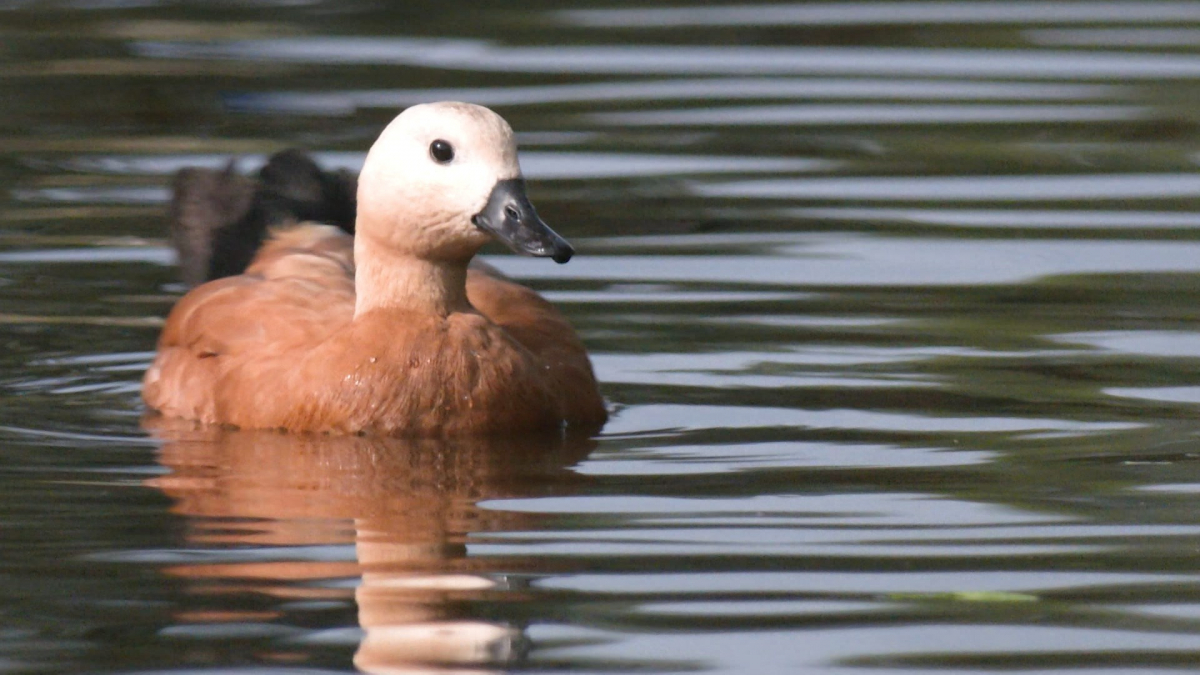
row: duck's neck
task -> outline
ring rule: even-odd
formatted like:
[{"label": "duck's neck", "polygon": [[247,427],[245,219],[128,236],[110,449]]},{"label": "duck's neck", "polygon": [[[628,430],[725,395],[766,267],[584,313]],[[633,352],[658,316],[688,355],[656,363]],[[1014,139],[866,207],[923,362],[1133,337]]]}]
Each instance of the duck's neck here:
[{"label": "duck's neck", "polygon": [[432,261],[390,249],[379,242],[372,242],[367,234],[360,231],[355,237],[355,267],[356,317],[375,309],[396,309],[442,316],[471,309],[466,294],[466,264],[461,262]]}]

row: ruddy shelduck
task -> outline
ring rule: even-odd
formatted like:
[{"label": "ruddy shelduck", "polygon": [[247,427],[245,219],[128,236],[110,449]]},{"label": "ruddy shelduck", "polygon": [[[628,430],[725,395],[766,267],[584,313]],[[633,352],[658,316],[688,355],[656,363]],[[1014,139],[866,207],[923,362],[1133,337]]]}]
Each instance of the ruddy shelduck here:
[{"label": "ruddy shelduck", "polygon": [[526,195],[512,130],[502,118],[484,107],[452,102],[413,106],[392,120],[371,148],[359,177],[354,237],[334,226],[306,223],[273,232],[243,274],[204,283],[186,294],[171,311],[161,335],[155,359],[144,377],[142,396],[148,406],[166,416],[246,428],[417,436],[488,435],[561,429],[566,426],[596,431],[608,417],[586,350],[567,320],[535,292],[469,263],[483,243],[494,237],[520,253],[567,262],[574,249],[539,218]]}]

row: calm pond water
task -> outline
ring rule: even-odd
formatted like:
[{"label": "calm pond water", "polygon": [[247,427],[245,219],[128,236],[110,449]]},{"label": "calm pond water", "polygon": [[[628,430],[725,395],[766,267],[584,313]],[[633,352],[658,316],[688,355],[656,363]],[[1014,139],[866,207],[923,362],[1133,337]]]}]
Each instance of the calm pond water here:
[{"label": "calm pond water", "polygon": [[[0,672],[777,672],[1155,671],[1200,668],[1200,58],[1200,2],[843,2],[676,5],[669,1],[527,2],[486,12],[469,2],[171,2],[152,0],[0,1]],[[378,130],[406,104],[458,98],[493,106],[518,129],[533,202],[581,254],[565,267],[489,249],[488,260],[547,295],[567,313],[587,341],[615,417],[598,438],[552,443],[518,439],[453,443],[220,432],[144,419],[137,391],[162,318],[183,289],[164,232],[170,174],[188,165],[256,167],[268,153],[298,144],[328,166],[356,167]]]}]

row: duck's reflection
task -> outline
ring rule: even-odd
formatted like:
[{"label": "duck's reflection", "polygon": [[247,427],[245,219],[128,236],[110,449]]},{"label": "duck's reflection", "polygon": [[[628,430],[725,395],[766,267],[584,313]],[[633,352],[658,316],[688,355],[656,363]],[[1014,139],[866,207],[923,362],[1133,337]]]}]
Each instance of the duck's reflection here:
[{"label": "duck's reflection", "polygon": [[238,588],[294,598],[318,599],[344,593],[334,585],[294,583],[360,576],[354,595],[364,636],[353,662],[370,673],[504,665],[512,659],[519,632],[510,626],[485,622],[471,616],[466,602],[498,587],[484,562],[466,557],[466,539],[471,533],[535,528],[537,515],[480,509],[481,500],[570,492],[582,478],[567,468],[587,455],[595,444],[586,439],[524,437],[517,439],[401,439],[299,435],[197,428],[156,418],[146,422],[164,442],[160,460],[171,472],[151,482],[174,500],[173,512],[187,516],[187,539],[200,545],[319,546],[354,543],[355,560],[304,560],[174,566],[168,573],[205,582],[237,581]]}]

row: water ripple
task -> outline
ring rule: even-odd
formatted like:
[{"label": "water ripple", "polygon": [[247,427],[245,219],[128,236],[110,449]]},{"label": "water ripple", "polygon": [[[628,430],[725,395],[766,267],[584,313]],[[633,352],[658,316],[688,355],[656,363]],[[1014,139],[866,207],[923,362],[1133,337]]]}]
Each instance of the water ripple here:
[{"label": "water ripple", "polygon": [[173,59],[227,59],[329,65],[374,64],[495,72],[624,74],[837,75],[1096,80],[1163,80],[1200,77],[1200,55],[1182,54],[1052,51],[1048,50],[831,47],[591,45],[587,46],[555,45],[531,47],[509,47],[482,40],[360,37],[315,37],[199,43],[142,41],[131,44],[135,52],[146,58]]},{"label": "water ripple", "polygon": [[977,1],[969,3],[933,0],[921,2],[866,3],[862,2],[820,2],[800,4],[752,4],[661,8],[564,10],[555,14],[558,19],[569,24],[593,27],[646,28],[698,26],[726,27],[737,26],[856,26],[966,24],[1111,23],[1159,23],[1200,21],[1200,4],[1192,2],[1097,2]]},{"label": "water ripple", "polygon": [[1147,108],[1132,106],[963,105],[943,104],[934,105],[895,104],[879,105],[822,105],[707,107],[702,109],[591,113],[586,115],[586,119],[602,124],[620,126],[739,125],[767,126],[788,125],[826,125],[961,124],[1045,124],[1061,122],[1100,122],[1129,121],[1149,118],[1152,112]]},{"label": "water ripple", "polygon": [[553,103],[593,103],[607,107],[619,101],[651,101],[767,99],[895,99],[961,101],[965,100],[1070,101],[1123,98],[1130,93],[1127,87],[1109,84],[1033,83],[882,79],[752,78],[731,77],[625,81],[514,87],[487,87],[455,89],[381,90],[348,90],[329,92],[249,92],[225,95],[226,104],[235,111],[338,115],[347,115],[364,108],[400,108],[415,104],[444,100],[467,100],[490,106],[532,106]]}]

